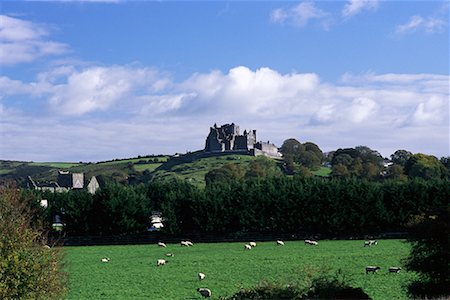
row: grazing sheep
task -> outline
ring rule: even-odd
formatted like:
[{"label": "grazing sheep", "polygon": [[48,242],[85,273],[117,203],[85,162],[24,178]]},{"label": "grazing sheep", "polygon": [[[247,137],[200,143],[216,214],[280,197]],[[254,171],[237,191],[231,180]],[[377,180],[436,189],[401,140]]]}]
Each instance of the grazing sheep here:
[{"label": "grazing sheep", "polygon": [[305,244],[312,245],[313,245],[317,246],[318,244],[318,242],[313,240],[305,240]]},{"label": "grazing sheep", "polygon": [[166,253],[166,256],[169,257],[174,257],[174,254],[172,253]]},{"label": "grazing sheep", "polygon": [[110,260],[110,258],[103,258],[102,257],[101,262],[108,263]]},{"label": "grazing sheep", "polygon": [[367,275],[370,272],[374,273],[373,274],[379,270],[381,268],[377,266],[367,266],[365,269]]},{"label": "grazing sheep", "polygon": [[189,247],[190,246],[188,242],[186,241],[181,241],[180,245],[181,243],[181,246]]},{"label": "grazing sheep", "polygon": [[163,259],[158,259],[157,262],[157,266],[161,266],[167,264],[165,263],[169,262]]},{"label": "grazing sheep", "polygon": [[284,242],[280,240],[277,240],[276,243],[277,245],[281,245],[284,246]]},{"label": "grazing sheep", "polygon": [[377,245],[379,243],[375,240],[368,240],[370,241],[365,241],[364,243],[364,247],[368,246],[369,247],[373,245]]},{"label": "grazing sheep", "polygon": [[257,243],[256,245],[256,242],[249,242],[249,245],[252,247],[256,247]]},{"label": "grazing sheep", "polygon": [[158,242],[158,246],[160,247],[164,247],[164,248],[168,246],[166,244],[162,242]]},{"label": "grazing sheep", "polygon": [[245,245],[245,250],[250,250],[253,248],[248,244]]},{"label": "grazing sheep", "polygon": [[368,240],[370,241],[365,241],[364,243],[364,247],[369,246],[369,247],[373,245],[377,245],[379,243],[375,240]]},{"label": "grazing sheep", "polygon": [[399,273],[401,269],[400,267],[389,267],[389,273]]},{"label": "grazing sheep", "polygon": [[211,297],[212,294],[210,289],[206,288],[198,288],[197,290],[203,297],[207,298]]},{"label": "grazing sheep", "polygon": [[185,243],[189,246],[193,246],[193,243],[190,241],[185,241]]},{"label": "grazing sheep", "polygon": [[199,280],[203,280],[204,279],[206,275],[204,273],[200,272],[199,271],[198,276]]}]

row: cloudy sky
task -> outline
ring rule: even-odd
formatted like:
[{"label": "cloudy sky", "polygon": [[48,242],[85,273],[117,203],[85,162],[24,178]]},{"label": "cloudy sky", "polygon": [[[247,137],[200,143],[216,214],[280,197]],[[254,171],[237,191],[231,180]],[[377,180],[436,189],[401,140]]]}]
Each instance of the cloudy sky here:
[{"label": "cloudy sky", "polygon": [[61,1],[3,1],[0,5],[0,159],[36,161],[95,161],[151,154],[170,154],[202,149],[211,125],[235,122],[243,129],[257,129],[257,138],[280,146],[286,138],[295,138],[302,142],[310,141],[319,145],[323,151],[365,145],[388,156],[399,148],[439,156],[449,156],[449,1],[382,1],[374,0],[277,2],[197,1],[70,1]]}]

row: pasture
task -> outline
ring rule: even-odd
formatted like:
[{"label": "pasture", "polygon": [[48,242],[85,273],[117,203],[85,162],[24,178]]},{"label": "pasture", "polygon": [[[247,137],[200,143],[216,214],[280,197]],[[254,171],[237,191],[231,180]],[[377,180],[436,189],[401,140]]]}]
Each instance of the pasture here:
[{"label": "pasture", "polygon": [[[257,246],[250,250],[244,250],[244,242],[224,243],[196,244],[192,247],[182,247],[178,244],[168,244],[166,249],[153,245],[65,247],[65,263],[69,278],[69,288],[68,299],[202,299],[195,289],[202,287],[210,288],[213,293],[212,299],[217,299],[221,296],[229,296],[241,288],[253,286],[263,281],[288,283],[296,281],[306,269],[324,268],[333,274],[340,268],[352,286],[360,287],[374,299],[407,299],[401,286],[415,276],[402,270],[399,274],[388,274],[389,266],[401,266],[400,261],[409,253],[409,245],[400,240],[381,240],[377,246],[363,247],[363,240],[347,240],[345,241],[320,241],[318,246],[305,245],[304,241],[286,241],[285,246],[276,246],[275,242],[259,242]],[[366,275],[364,270],[366,265],[374,265],[382,267],[378,273]],[[155,262],[160,258],[169,260],[166,265],[157,267]],[[198,272],[206,273],[206,278],[200,282],[197,276]],[[110,257],[110,262],[103,264],[100,260],[104,257]],[[166,257],[165,253],[173,253],[175,257]]]}]

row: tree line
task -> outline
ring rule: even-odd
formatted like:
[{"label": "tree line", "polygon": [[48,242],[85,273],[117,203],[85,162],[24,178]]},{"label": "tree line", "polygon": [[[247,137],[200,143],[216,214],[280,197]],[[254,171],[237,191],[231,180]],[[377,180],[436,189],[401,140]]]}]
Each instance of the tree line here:
[{"label": "tree line", "polygon": [[356,235],[403,230],[411,217],[447,205],[450,194],[450,185],[447,179],[426,180],[388,181],[379,182],[353,179],[309,178],[293,176],[287,177],[248,178],[244,180],[215,181],[202,188],[194,186],[185,181],[155,182],[133,186],[126,186],[114,183],[108,184],[93,195],[83,191],[72,191],[65,193],[53,193],[38,191],[26,191],[35,194],[36,199],[48,199],[49,207],[43,210],[48,222],[52,222],[55,215],[59,215],[65,225],[65,230],[68,235],[100,235],[144,233],[150,225],[151,212],[160,211],[164,219],[164,232],[169,235],[202,234],[224,234],[252,232],[280,234],[284,233],[303,232],[309,234],[321,234],[329,236]]}]

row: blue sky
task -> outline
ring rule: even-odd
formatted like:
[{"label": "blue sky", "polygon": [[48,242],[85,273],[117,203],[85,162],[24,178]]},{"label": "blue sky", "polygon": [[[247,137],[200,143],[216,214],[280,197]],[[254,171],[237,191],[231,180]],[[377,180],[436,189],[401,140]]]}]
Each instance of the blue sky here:
[{"label": "blue sky", "polygon": [[202,149],[210,125],[235,122],[243,129],[257,129],[257,138],[280,145],[287,138],[316,142],[324,151],[366,145],[388,156],[398,149],[443,156],[449,156],[449,1],[397,1],[354,0],[350,1],[229,2],[215,1],[152,2],[136,1],[3,1],[0,6],[0,159],[47,161],[93,161],[149,154],[169,154]]}]

